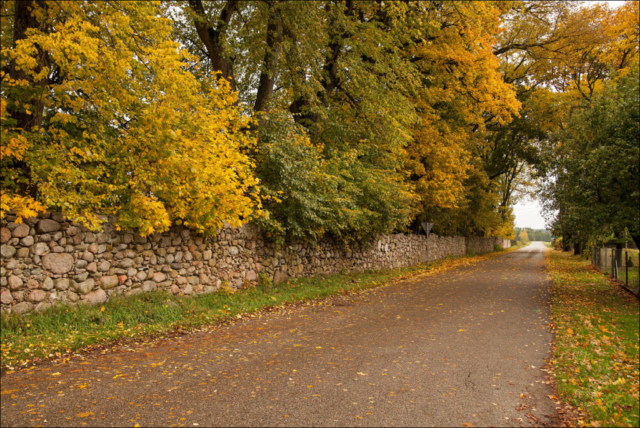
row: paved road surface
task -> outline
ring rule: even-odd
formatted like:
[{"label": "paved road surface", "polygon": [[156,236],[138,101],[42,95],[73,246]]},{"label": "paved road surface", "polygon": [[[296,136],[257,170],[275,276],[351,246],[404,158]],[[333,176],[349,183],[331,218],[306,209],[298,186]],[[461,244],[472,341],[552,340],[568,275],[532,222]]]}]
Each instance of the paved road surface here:
[{"label": "paved road surface", "polygon": [[277,426],[281,425],[374,426],[458,426],[467,423],[477,426],[525,426],[557,423],[554,403],[545,396],[552,393],[540,370],[548,353],[551,336],[547,328],[549,309],[543,262],[545,247],[540,243],[480,263],[418,280],[389,286],[357,296],[352,303],[337,301],[332,305],[299,309],[289,313],[262,317],[212,331],[193,334],[134,349],[2,376],[1,426],[133,426],[182,425],[186,426],[235,425]]}]

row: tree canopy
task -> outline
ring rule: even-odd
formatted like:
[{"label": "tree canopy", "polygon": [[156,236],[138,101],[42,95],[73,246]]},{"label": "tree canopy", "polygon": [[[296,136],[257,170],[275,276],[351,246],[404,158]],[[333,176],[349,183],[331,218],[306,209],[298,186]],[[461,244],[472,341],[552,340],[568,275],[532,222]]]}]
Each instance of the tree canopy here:
[{"label": "tree canopy", "polygon": [[[2,2],[1,101],[1,214],[12,210],[20,220],[47,208],[62,209],[70,219],[96,228],[104,215],[116,216],[117,226],[147,234],[181,223],[205,233],[215,233],[222,224],[258,223],[269,237],[279,242],[289,238],[317,240],[325,235],[349,244],[384,232],[418,230],[421,221],[434,221],[436,233],[514,237],[512,206],[539,179],[560,183],[556,159],[588,153],[590,148],[558,149],[589,130],[566,131],[575,124],[601,126],[593,115],[578,110],[604,103],[601,109],[613,109],[606,95],[628,90],[637,62],[637,4],[613,10],[597,5],[582,7],[569,3],[543,2],[370,1],[330,0],[311,2],[264,0],[115,1],[97,2],[27,0]],[[593,141],[594,148],[610,138],[638,118],[617,119]],[[550,207],[556,207],[557,187],[550,186],[545,194]],[[603,214],[611,224],[628,222],[631,214],[616,220]]]}]

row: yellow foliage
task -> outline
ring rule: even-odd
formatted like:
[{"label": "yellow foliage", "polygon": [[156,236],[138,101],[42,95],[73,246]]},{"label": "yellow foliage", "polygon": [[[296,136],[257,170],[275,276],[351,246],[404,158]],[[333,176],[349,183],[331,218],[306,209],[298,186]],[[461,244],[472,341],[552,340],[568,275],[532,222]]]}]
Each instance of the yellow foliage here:
[{"label": "yellow foliage", "polygon": [[[243,151],[255,142],[244,131],[248,126],[248,119],[240,114],[235,105],[237,98],[225,81],[217,82],[213,77],[197,79],[185,67],[195,59],[173,41],[171,21],[160,16],[159,2],[46,2],[46,8],[37,7],[34,13],[49,31],[33,27],[22,40],[17,40],[13,49],[3,46],[2,58],[25,75],[32,90],[45,85],[42,113],[44,123],[40,129],[21,129],[10,124],[7,111],[23,109],[37,113],[37,106],[21,105],[21,100],[3,92],[2,104],[3,134],[2,158],[26,159],[32,183],[37,185],[40,201],[47,206],[62,209],[68,217],[92,227],[97,227],[101,221],[99,215],[113,215],[121,229],[137,228],[141,234],[165,231],[176,220],[205,233],[213,233],[226,222],[236,227],[251,216],[254,207],[259,206],[256,181],[253,177],[249,160]],[[2,207],[2,212],[17,209],[18,197],[14,195]],[[47,52],[48,63],[42,63],[39,51]],[[48,77],[55,71],[61,78],[52,82]]]}]

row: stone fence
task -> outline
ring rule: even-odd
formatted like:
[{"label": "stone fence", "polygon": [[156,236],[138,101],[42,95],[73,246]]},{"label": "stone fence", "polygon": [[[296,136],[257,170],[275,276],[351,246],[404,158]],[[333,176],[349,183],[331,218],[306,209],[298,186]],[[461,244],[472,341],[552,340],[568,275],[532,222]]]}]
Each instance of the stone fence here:
[{"label": "stone fence", "polygon": [[[118,231],[108,222],[99,234],[68,222],[61,213],[46,213],[37,218],[30,218],[21,224],[15,223],[15,216],[7,215],[1,222],[1,310],[20,314],[45,310],[53,305],[102,304],[114,295],[129,295],[161,289],[176,294],[187,295],[216,292],[224,283],[236,289],[255,282],[261,274],[277,283],[293,277],[404,267],[426,261],[426,236],[397,234],[382,236],[359,249],[347,250],[327,240],[315,244],[302,242],[289,244],[279,248],[264,240],[255,225],[246,225],[240,228],[223,227],[215,237],[203,237],[187,229],[176,227],[165,233],[142,237],[130,232]],[[463,256],[469,248],[476,254],[493,250],[496,243],[506,248],[510,246],[510,240],[491,238],[441,237],[431,234],[429,242],[429,258],[435,260],[450,256]]]}]

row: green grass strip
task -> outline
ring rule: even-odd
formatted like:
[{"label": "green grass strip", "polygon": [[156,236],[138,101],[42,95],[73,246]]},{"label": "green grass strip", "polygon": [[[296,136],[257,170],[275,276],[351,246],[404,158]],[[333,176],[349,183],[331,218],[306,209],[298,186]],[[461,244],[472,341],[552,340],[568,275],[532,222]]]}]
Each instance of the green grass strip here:
[{"label": "green grass strip", "polygon": [[553,281],[553,313],[556,331],[553,363],[559,398],[575,406],[584,417],[572,422],[579,426],[639,426],[639,326],[640,314],[638,300],[612,283],[603,274],[592,269],[584,258],[557,251],[549,251],[549,271]]}]

